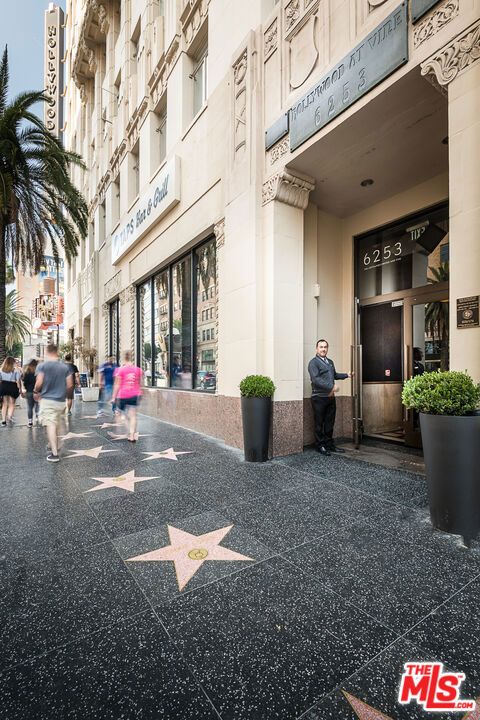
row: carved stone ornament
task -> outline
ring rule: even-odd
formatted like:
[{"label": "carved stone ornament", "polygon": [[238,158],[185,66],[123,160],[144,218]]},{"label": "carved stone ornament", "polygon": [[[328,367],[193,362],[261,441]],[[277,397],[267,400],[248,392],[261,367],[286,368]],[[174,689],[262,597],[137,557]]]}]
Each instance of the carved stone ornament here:
[{"label": "carved stone ornament", "polygon": [[234,83],[234,148],[235,158],[243,156],[246,150],[247,126],[246,128],[247,118],[247,83],[246,79],[248,59],[248,53],[246,48],[233,67]]},{"label": "carved stone ornament", "polygon": [[309,195],[315,186],[313,178],[299,177],[292,174],[284,168],[283,170],[270,177],[264,184],[262,190],[262,206],[272,201],[276,200],[298,208],[305,209],[308,204]]},{"label": "carved stone ornament", "polygon": [[286,5],[285,10],[285,30],[287,31],[295,24],[298,19],[300,15],[300,0],[290,0],[290,2]]},{"label": "carved stone ornament", "polygon": [[368,5],[369,3],[370,8],[375,8],[380,6],[386,2],[388,0],[368,0]]},{"label": "carved stone ornament", "polygon": [[266,61],[271,54],[277,49],[278,41],[278,21],[276,17],[275,19],[264,34],[264,60]]},{"label": "carved stone ornament", "polygon": [[445,25],[458,15],[459,11],[459,0],[448,0],[435,10],[422,22],[415,26],[414,31],[414,47],[418,47],[425,41],[434,35]]},{"label": "carved stone ornament", "polygon": [[270,151],[270,164],[273,165],[280,159],[289,152],[290,148],[290,140],[289,136],[287,136],[276,144]]},{"label": "carved stone ornament", "polygon": [[312,72],[316,64],[319,54],[316,45],[315,35],[316,25],[316,18],[313,14],[296,34],[291,38],[290,45],[290,85],[291,89],[295,89],[301,86],[308,78]]},{"label": "carved stone ornament", "polygon": [[225,219],[223,218],[217,222],[214,226],[214,233],[216,240],[216,245],[217,249],[224,246],[225,240]]},{"label": "carved stone ornament", "polygon": [[478,20],[449,44],[423,63],[421,66],[421,74],[425,76],[431,73],[435,75],[437,80],[440,85],[447,85],[456,78],[459,73],[464,70],[475,62],[479,60],[480,56],[480,20]]},{"label": "carved stone ornament", "polygon": [[104,317],[108,316],[109,312],[109,304],[107,303],[103,303],[101,307],[101,313],[102,317]]},{"label": "carved stone ornament", "polygon": [[104,286],[104,299],[108,300],[119,293],[121,288],[121,277],[122,273],[119,270]]}]

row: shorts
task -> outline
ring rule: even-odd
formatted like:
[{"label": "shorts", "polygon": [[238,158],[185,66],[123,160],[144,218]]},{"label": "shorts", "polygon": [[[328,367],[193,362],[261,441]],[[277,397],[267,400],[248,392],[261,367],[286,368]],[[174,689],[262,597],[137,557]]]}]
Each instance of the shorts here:
[{"label": "shorts", "polygon": [[19,389],[17,383],[12,381],[2,381],[0,384],[0,395],[4,397],[11,397],[15,399],[19,398]]},{"label": "shorts", "polygon": [[64,401],[60,401],[48,399],[40,399],[40,413],[39,417],[41,424],[45,426],[52,425],[58,425],[65,410],[65,406]]},{"label": "shorts", "polygon": [[73,387],[69,388],[67,388],[66,393],[66,399],[69,400],[73,400],[74,398],[74,394],[75,388]]},{"label": "shorts", "polygon": [[128,398],[116,398],[116,405],[121,411],[125,411],[126,406],[137,407],[139,400],[139,396],[135,396]]}]

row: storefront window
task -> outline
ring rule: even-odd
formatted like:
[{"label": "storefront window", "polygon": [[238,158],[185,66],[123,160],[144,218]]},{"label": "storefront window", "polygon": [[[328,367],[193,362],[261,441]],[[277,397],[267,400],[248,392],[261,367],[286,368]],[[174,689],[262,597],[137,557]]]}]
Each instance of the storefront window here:
[{"label": "storefront window", "polygon": [[172,354],[171,377],[171,386],[184,389],[191,389],[192,385],[192,318],[191,295],[191,281],[192,269],[191,256],[189,255],[173,266],[172,273],[173,314],[172,319]]},{"label": "storefront window", "polygon": [[152,297],[151,280],[140,287],[139,294],[139,310],[140,344],[140,366],[144,372],[144,383],[148,386],[152,386]]},{"label": "storefront window", "polygon": [[216,349],[215,336],[217,303],[216,280],[216,246],[214,240],[197,249],[195,257],[196,273],[196,307],[197,337],[194,389],[210,392],[216,392]]},{"label": "storefront window", "polygon": [[120,303],[118,299],[109,305],[109,356],[113,356],[118,365],[120,362],[120,349],[119,345],[120,331]]},{"label": "storefront window", "polygon": [[356,294],[361,299],[368,298],[413,288],[448,279],[448,205],[443,205],[432,210],[408,218],[396,224],[356,239]]},{"label": "storefront window", "polygon": [[153,382],[156,387],[169,387],[169,279],[169,275],[168,270],[161,273],[154,278],[154,294],[155,332],[154,364],[155,370]]}]

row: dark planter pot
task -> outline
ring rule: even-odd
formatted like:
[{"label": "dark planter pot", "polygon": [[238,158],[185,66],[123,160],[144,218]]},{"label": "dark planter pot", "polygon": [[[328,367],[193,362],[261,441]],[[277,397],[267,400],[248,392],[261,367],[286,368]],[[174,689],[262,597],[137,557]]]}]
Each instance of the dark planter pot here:
[{"label": "dark planter pot", "polygon": [[245,460],[251,462],[264,462],[268,460],[268,451],[272,404],[271,398],[241,397],[241,403]]},{"label": "dark planter pot", "polygon": [[420,422],[429,493],[431,519],[434,527],[447,532],[462,535],[467,544],[480,533],[480,415],[460,416],[443,416],[420,413]]}]

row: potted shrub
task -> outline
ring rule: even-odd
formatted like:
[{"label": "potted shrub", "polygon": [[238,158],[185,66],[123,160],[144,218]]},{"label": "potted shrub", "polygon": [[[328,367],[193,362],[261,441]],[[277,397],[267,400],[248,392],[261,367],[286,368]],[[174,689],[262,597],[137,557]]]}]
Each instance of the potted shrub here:
[{"label": "potted shrub", "polygon": [[268,460],[268,450],[272,405],[272,399],[275,389],[273,381],[268,377],[260,375],[251,375],[244,378],[240,384],[241,402],[245,460],[252,462],[264,462]]},{"label": "potted shrub", "polygon": [[480,413],[476,410],[480,401],[480,385],[476,385],[468,374],[455,371],[438,371],[413,377],[405,383],[402,394],[402,401],[407,408],[418,410],[420,417],[420,423],[429,492],[431,522],[437,529],[462,535],[466,544],[480,532]]}]

